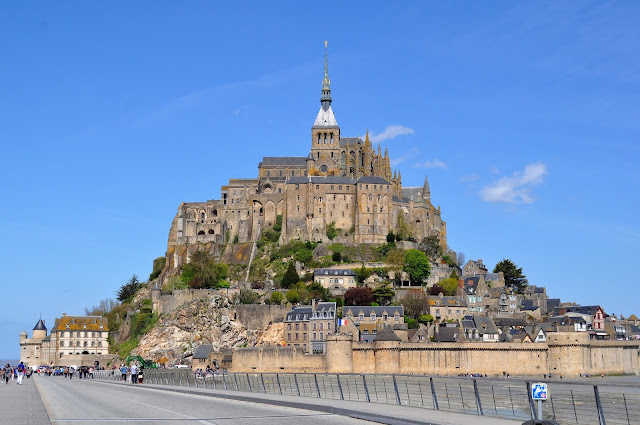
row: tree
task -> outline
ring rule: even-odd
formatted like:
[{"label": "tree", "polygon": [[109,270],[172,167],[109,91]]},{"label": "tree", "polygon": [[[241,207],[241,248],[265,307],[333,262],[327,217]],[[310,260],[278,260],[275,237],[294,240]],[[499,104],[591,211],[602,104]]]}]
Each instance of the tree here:
[{"label": "tree", "polygon": [[442,248],[439,240],[437,236],[430,236],[423,239],[419,245],[419,249],[425,253],[431,261],[435,260],[442,255]]},{"label": "tree", "polygon": [[461,268],[464,266],[465,262],[465,254],[462,252],[458,252],[456,258],[456,262],[458,267]]},{"label": "tree", "polygon": [[310,299],[314,299],[318,300],[327,301],[331,298],[331,294],[329,290],[321,285],[321,284],[317,282],[313,282],[307,286],[306,291],[307,289],[307,295]]},{"label": "tree", "polygon": [[454,278],[450,277],[448,278],[443,279],[439,282],[439,286],[443,289],[443,295],[448,296],[455,296],[457,293],[459,280]]},{"label": "tree", "polygon": [[282,293],[278,291],[273,291],[270,298],[272,304],[282,304],[284,297]]},{"label": "tree", "polygon": [[287,291],[285,295],[288,302],[292,304],[296,304],[301,301],[300,300],[300,295],[298,291],[294,289],[290,289],[292,290]]},{"label": "tree", "polygon": [[182,272],[180,278],[183,282],[193,289],[212,288],[219,287],[227,277],[228,269],[228,265],[216,262],[214,257],[206,251],[197,251],[192,257],[190,262],[182,267]]},{"label": "tree", "polygon": [[326,232],[326,236],[331,240],[333,240],[339,234],[339,230],[336,228],[336,224],[334,220],[327,225]]},{"label": "tree", "polygon": [[511,287],[518,293],[522,293],[528,284],[528,280],[526,278],[522,273],[522,268],[518,268],[516,264],[509,259],[504,259],[494,267],[493,273],[503,272],[505,282],[505,286]]},{"label": "tree", "polygon": [[105,315],[111,312],[115,308],[119,305],[117,301],[113,299],[108,298],[100,301],[98,306],[95,306],[90,308],[86,307],[84,309],[86,316],[100,316]]},{"label": "tree", "polygon": [[388,305],[391,301],[395,295],[395,291],[391,288],[388,282],[380,285],[371,291],[375,302],[381,305]]},{"label": "tree", "polygon": [[417,320],[418,320],[419,323],[426,325],[433,322],[434,321],[434,317],[432,315],[428,314],[424,315],[420,315]]},{"label": "tree", "polygon": [[333,252],[332,257],[332,261],[339,263],[341,261],[342,257],[340,252]]},{"label": "tree", "polygon": [[238,294],[237,301],[241,304],[255,304],[258,302],[259,298],[258,294],[254,291],[250,289],[242,288]]},{"label": "tree", "polygon": [[430,274],[430,264],[424,252],[414,249],[409,249],[406,253],[406,260],[404,268],[404,271],[408,273],[412,283],[417,284],[424,284],[424,280],[428,278]]},{"label": "tree", "polygon": [[390,230],[386,238],[387,242],[390,243],[395,241],[395,235],[392,230]]},{"label": "tree", "polygon": [[345,304],[347,305],[370,306],[373,299],[371,288],[367,287],[356,287],[354,288],[350,288],[345,294]]},{"label": "tree", "polygon": [[282,288],[287,289],[289,288],[299,281],[299,276],[292,261],[290,262],[288,267],[282,279],[281,284]]},{"label": "tree", "polygon": [[411,318],[416,318],[428,310],[428,305],[426,295],[423,291],[419,290],[410,290],[401,300],[406,315]]},{"label": "tree", "polygon": [[125,301],[130,300],[141,287],[143,283],[139,281],[138,276],[134,274],[116,293],[118,301],[124,302]]}]

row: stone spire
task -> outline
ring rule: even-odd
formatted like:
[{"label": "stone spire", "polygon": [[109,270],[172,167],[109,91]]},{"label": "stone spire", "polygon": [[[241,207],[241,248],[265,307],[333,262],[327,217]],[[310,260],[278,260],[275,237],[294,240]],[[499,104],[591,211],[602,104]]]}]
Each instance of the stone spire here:
[{"label": "stone spire", "polygon": [[338,127],[338,125],[331,107],[331,103],[332,101],[331,96],[330,81],[328,73],[327,44],[325,40],[325,59],[324,76],[322,86],[321,107],[314,123],[314,127]]},{"label": "stone spire", "polygon": [[422,197],[426,200],[430,200],[430,189],[427,176],[425,174],[425,179],[422,192]]},{"label": "stone spire", "polygon": [[328,66],[327,51],[328,43],[329,42],[325,41],[325,58],[324,77],[322,85],[322,92],[321,103],[324,108],[325,104],[330,105],[332,100],[331,97],[330,81],[328,73]]}]

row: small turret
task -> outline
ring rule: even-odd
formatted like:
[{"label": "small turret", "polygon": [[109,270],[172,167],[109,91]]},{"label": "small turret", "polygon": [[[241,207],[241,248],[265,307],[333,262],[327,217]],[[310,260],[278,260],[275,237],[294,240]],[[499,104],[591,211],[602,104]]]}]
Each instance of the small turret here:
[{"label": "small turret", "polygon": [[425,179],[422,191],[422,196],[424,200],[430,201],[430,189],[427,176],[425,176]]},{"label": "small turret", "polygon": [[47,333],[47,329],[44,323],[44,322],[45,321],[40,318],[39,320],[33,329],[33,339],[43,339],[46,337]]}]

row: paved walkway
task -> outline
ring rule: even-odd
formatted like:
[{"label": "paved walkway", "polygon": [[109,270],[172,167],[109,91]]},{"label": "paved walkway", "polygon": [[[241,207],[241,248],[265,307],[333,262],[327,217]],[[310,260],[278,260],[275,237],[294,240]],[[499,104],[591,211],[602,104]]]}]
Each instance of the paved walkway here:
[{"label": "paved walkway", "polygon": [[[369,420],[380,423],[398,425],[402,424],[429,425],[520,425],[525,421],[474,415],[395,405],[324,399],[305,397],[218,390],[202,388],[173,386],[169,385],[159,385],[144,383],[140,387],[152,388],[167,391],[205,395],[213,397],[289,407],[335,414],[356,418]],[[134,385],[115,381],[100,381],[110,383],[114,385]]]},{"label": "paved walkway", "polygon": [[10,380],[8,384],[4,384],[4,379],[0,384],[0,421],[4,424],[18,425],[31,424],[43,425],[47,424],[51,424],[48,414],[43,403],[36,385],[33,378],[30,379],[24,378],[22,385],[17,385],[15,381]]}]

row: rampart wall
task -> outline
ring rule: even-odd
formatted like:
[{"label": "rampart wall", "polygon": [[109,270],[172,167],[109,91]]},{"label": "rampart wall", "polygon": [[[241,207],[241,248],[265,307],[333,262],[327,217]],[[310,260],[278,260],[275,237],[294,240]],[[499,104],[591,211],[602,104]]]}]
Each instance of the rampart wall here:
[{"label": "rampart wall", "polygon": [[236,320],[249,330],[253,330],[262,331],[267,328],[270,323],[275,322],[282,322],[287,311],[288,311],[292,308],[285,305],[264,305],[252,304],[250,305],[238,305],[235,307],[236,313]]},{"label": "rampart wall", "polygon": [[327,355],[309,355],[292,347],[272,347],[236,349],[233,353],[233,371],[244,372],[258,371],[265,372],[379,373],[451,375],[473,373],[480,373],[490,375],[532,375],[539,376],[549,373],[576,376],[580,374],[640,374],[639,341],[590,341],[587,336],[574,333],[556,333],[545,343],[409,343],[393,342],[355,343],[347,336],[338,335],[330,337],[327,342]]}]

